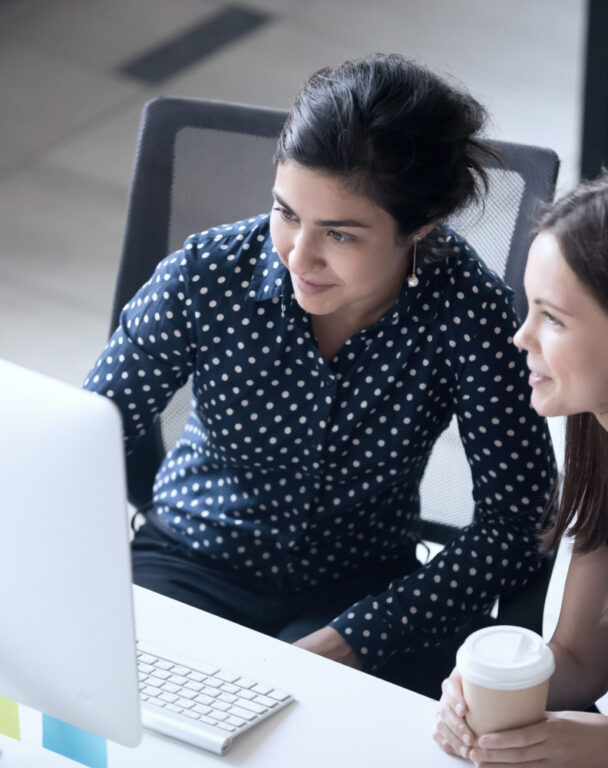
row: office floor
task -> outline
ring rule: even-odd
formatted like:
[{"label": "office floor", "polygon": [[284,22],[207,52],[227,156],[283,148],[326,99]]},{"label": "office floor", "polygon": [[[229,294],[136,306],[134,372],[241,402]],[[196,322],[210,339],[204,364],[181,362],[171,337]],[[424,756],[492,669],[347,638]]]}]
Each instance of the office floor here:
[{"label": "office floor", "polygon": [[[77,385],[107,337],[110,302],[119,255],[140,110],[147,100],[159,94],[223,99],[287,108],[298,86],[315,68],[374,51],[397,51],[414,57],[461,82],[488,107],[492,118],[488,133],[491,137],[553,147],[562,159],[558,188],[564,191],[577,180],[580,134],[585,0],[513,0],[509,3],[489,3],[484,0],[375,0],[373,7],[365,0],[246,0],[237,5],[201,0],[1,0],[0,13],[0,355]],[[559,608],[558,588],[547,609],[551,625]],[[551,426],[561,453],[561,424]]]}]

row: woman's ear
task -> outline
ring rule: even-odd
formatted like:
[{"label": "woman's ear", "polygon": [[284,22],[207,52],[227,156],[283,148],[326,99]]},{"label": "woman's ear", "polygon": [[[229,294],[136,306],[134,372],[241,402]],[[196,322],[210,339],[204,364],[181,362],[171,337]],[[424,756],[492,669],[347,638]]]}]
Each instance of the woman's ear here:
[{"label": "woman's ear", "polygon": [[423,226],[418,229],[412,234],[412,238],[417,236],[421,240],[423,239],[436,227],[438,223],[437,221],[433,221]]},{"label": "woman's ear", "polygon": [[421,227],[407,235],[401,234],[397,236],[397,243],[403,246],[408,253],[415,240],[419,243],[436,227],[439,222],[437,221],[433,221]]}]

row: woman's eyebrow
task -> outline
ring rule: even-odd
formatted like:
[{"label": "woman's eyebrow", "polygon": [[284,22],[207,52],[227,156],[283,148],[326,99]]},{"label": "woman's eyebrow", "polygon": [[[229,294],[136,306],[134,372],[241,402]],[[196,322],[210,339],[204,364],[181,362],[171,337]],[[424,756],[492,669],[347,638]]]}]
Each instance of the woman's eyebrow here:
[{"label": "woman's eyebrow", "polygon": [[539,306],[544,305],[548,306],[561,313],[570,316],[573,314],[568,311],[548,300],[542,298],[534,299],[534,304]]},{"label": "woman's eyebrow", "polygon": [[[332,219],[328,220],[315,220],[313,225],[320,227],[348,227],[369,228],[369,225],[354,219]],[[277,203],[287,210],[290,213],[295,214],[295,212],[280,196],[273,188],[272,193]]]},{"label": "woman's eyebrow", "polygon": [[287,210],[291,213],[294,213],[293,209],[283,200],[274,188],[273,187],[272,194],[274,198],[275,198],[276,202]]}]

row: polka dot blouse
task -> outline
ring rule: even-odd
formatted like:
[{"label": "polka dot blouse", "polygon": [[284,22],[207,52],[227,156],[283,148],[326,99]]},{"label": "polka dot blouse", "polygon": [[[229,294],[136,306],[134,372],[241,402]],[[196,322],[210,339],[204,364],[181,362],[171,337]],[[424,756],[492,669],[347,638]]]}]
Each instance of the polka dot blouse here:
[{"label": "polka dot blouse", "polygon": [[267,214],[188,237],[182,249],[167,257],[121,313],[120,324],[85,381],[85,387],[114,399],[122,411],[128,452],[146,431],[177,389],[193,376],[193,407],[187,425],[157,473],[153,496],[159,525],[188,546],[244,575],[294,591],[337,581],[380,561],[387,563],[402,557],[417,537],[418,487],[433,443],[455,412],[473,476],[477,519],[422,570],[392,582],[383,594],[364,597],[332,623],[372,671],[396,651],[434,642],[492,604],[498,594],[522,584],[539,565],[534,532],[554,477],[553,455],[545,423],[531,409],[524,361],[510,339],[517,326],[509,289],[483,265],[464,241],[447,228],[441,241],[448,254],[419,268],[417,288],[405,285],[397,302],[372,326],[351,337],[329,364],[323,360],[313,337],[310,318],[295,301],[289,275],[273,249]]}]

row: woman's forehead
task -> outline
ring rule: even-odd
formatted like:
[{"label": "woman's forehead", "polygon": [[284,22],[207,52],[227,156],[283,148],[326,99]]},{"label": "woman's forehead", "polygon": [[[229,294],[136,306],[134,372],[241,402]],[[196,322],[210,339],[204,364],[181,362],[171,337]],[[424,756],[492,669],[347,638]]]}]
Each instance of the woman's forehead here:
[{"label": "woman's forehead", "polygon": [[608,314],[577,276],[567,262],[558,238],[550,231],[545,229],[536,236],[531,246],[525,273],[525,286],[529,301],[537,303],[551,303],[560,307],[573,316],[587,316],[591,313],[601,312],[604,316]]},{"label": "woman's forehead", "polygon": [[359,176],[343,176],[326,170],[306,167],[293,161],[289,161],[278,164],[274,183],[273,192],[298,213],[296,206],[302,208],[302,215],[309,211],[315,218],[358,217],[375,221],[379,219],[394,221],[393,217],[376,203],[365,191],[365,185]]}]

